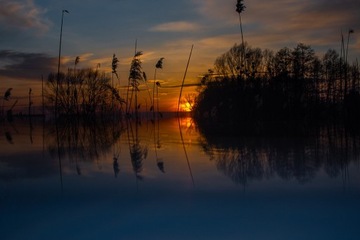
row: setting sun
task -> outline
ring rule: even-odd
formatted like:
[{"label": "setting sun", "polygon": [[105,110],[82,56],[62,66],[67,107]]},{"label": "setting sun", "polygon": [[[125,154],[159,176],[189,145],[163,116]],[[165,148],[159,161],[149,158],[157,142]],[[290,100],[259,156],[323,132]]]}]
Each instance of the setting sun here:
[{"label": "setting sun", "polygon": [[180,107],[182,111],[187,112],[191,112],[192,111],[192,107],[190,103],[187,102],[183,104],[180,104]]}]

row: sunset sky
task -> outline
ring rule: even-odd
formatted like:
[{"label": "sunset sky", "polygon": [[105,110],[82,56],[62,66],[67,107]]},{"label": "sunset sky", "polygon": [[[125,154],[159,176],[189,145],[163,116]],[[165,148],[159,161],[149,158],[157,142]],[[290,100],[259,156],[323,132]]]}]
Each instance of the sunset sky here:
[{"label": "sunset sky", "polygon": [[[235,8],[236,0],[180,0],[176,1],[162,0],[151,1],[141,0],[0,0],[0,94],[3,95],[7,88],[13,87],[13,99],[19,99],[19,107],[27,104],[27,93],[30,86],[33,90],[34,97],[38,99],[41,94],[41,76],[47,77],[48,73],[56,71],[60,29],[61,15],[63,8],[70,12],[64,16],[62,51],[62,70],[73,66],[76,56],[80,56],[79,67],[95,67],[99,62],[103,71],[110,73],[112,55],[116,54],[120,62],[118,69],[121,85],[126,85],[131,58],[134,54],[134,45],[137,38],[137,49],[143,52],[143,67],[148,76],[150,83],[153,78],[155,64],[159,58],[164,57],[163,69],[157,72],[157,77],[165,88],[160,89],[161,111],[175,110],[179,91],[178,86],[182,80],[191,46],[195,45],[185,83],[198,82],[199,76],[213,66],[214,59],[237,43],[241,42],[238,17]],[[349,44],[349,57],[350,63],[360,57],[360,0],[277,0],[271,1],[257,0],[245,1],[246,10],[242,13],[244,39],[250,46],[278,50],[283,47],[293,48],[300,42],[310,45],[320,57],[329,47],[340,51],[341,31],[346,35],[349,29],[353,29]],[[184,95],[195,91],[195,87],[186,87]]]}]

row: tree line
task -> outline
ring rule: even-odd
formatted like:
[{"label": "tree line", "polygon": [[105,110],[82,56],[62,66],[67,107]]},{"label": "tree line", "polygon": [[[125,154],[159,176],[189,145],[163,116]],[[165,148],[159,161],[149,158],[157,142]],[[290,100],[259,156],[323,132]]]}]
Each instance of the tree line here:
[{"label": "tree line", "polygon": [[200,121],[205,119],[217,122],[235,123],[243,121],[251,121],[255,120],[262,121],[314,121],[322,119],[336,118],[359,119],[360,98],[359,92],[360,84],[360,76],[358,60],[351,64],[347,60],[347,52],[343,47],[340,55],[335,49],[330,49],[320,58],[310,46],[300,43],[292,49],[285,47],[275,52],[271,50],[252,47],[246,44],[236,44],[215,60],[214,67],[207,72],[201,79],[201,85],[194,109],[195,117]]}]

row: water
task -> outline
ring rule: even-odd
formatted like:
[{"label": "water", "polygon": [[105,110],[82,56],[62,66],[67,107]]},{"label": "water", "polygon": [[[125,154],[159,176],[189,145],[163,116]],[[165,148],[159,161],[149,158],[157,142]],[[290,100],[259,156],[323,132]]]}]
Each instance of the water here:
[{"label": "water", "polygon": [[43,125],[41,120],[16,120],[12,123],[2,123],[0,134],[0,239],[358,239],[360,232],[358,227],[360,194],[360,137],[340,127],[324,127],[303,136],[262,136],[214,137],[199,133],[191,118],[176,119],[170,118],[153,123],[143,120],[141,124],[89,122],[85,124],[75,121],[63,123],[57,126],[50,124]]}]

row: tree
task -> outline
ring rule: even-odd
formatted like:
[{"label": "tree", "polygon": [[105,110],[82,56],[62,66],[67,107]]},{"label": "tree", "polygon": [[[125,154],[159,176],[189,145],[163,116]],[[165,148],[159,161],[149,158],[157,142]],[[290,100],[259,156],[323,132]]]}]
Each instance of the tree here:
[{"label": "tree", "polygon": [[[283,121],[288,122],[297,121],[312,122],[335,117],[342,119],[352,117],[358,120],[357,110],[360,102],[357,91],[360,78],[358,63],[348,67],[352,90],[343,98],[344,93],[341,86],[341,75],[343,67],[339,68],[341,60],[335,50],[329,50],[321,60],[310,46],[300,43],[295,48],[291,49],[284,47],[274,54],[271,51],[248,47],[245,52],[248,69],[247,78],[239,77],[235,74],[236,65],[234,64],[239,53],[239,45],[235,45],[228,51],[219,56],[214,62],[214,70],[204,74],[200,81],[199,94],[194,106],[194,115],[196,119],[200,119],[205,125],[232,127],[236,128],[237,122],[245,122],[251,124],[257,121]],[[343,115],[345,109],[347,115]]]},{"label": "tree", "polygon": [[350,34],[354,33],[354,30],[353,29],[349,29],[348,34],[346,49],[345,56],[345,76],[344,93],[344,97],[347,94],[348,90],[348,67],[349,69],[348,64],[348,50],[349,44]]},{"label": "tree", "polygon": [[339,54],[333,49],[329,49],[325,54],[322,59],[323,65],[323,70],[326,83],[326,101],[329,103],[331,99],[332,104],[333,102],[334,104],[335,100],[337,94],[336,81],[339,75],[339,72],[338,67],[340,63]]},{"label": "tree", "polygon": [[[112,100],[115,99],[117,104],[121,104],[125,101],[120,96],[119,92],[110,84],[110,79],[102,71],[102,73],[97,70],[87,69],[81,69],[76,74],[76,76],[69,71],[65,74],[63,73],[55,74],[53,73],[49,74],[46,85],[45,94],[46,99],[49,106],[53,105],[58,112],[58,115],[70,115],[77,114],[81,115],[98,114],[103,114],[110,113]],[[68,88],[68,82],[71,82],[71,89]],[[56,99],[56,93],[58,93],[57,102]]]},{"label": "tree", "polygon": [[281,49],[275,54],[274,63],[274,75],[277,76],[281,76],[288,77],[291,72],[291,61],[292,63],[291,50],[288,48],[286,47]]},{"label": "tree", "polygon": [[231,77],[233,78],[239,75],[239,60],[243,66],[244,64],[244,58],[241,56],[247,55],[247,53],[251,51],[251,47],[247,46],[247,44],[244,45],[240,44],[242,45],[235,44],[234,46],[229,49],[229,50],[218,57],[216,59],[214,65],[214,69],[218,74],[223,76],[226,77]]},{"label": "tree", "polygon": [[315,58],[315,54],[313,49],[308,45],[302,44],[304,43],[299,43],[294,49],[292,52],[292,73],[294,78],[297,79],[303,79],[309,77],[310,77],[310,72],[311,66]]}]

